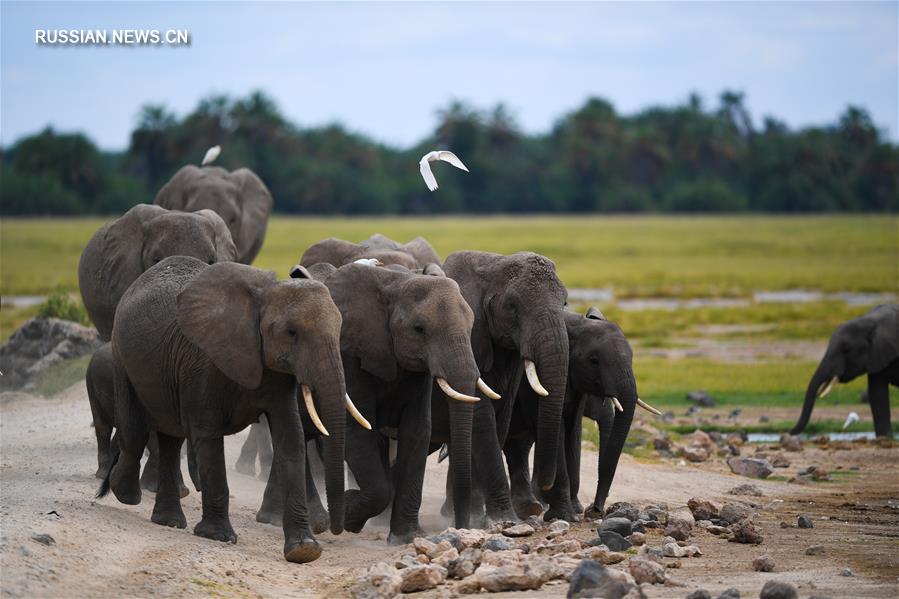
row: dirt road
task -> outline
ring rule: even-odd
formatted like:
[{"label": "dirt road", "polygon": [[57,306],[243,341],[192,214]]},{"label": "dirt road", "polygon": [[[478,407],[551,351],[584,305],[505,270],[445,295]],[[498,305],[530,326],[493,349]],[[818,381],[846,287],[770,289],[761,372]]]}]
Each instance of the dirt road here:
[{"label": "dirt road", "polygon": [[[4,597],[199,596],[230,597],[343,597],[361,569],[379,560],[392,560],[402,549],[386,545],[384,528],[370,525],[361,535],[319,536],[325,551],[318,561],[304,565],[289,564],[281,558],[282,534],[279,528],[254,522],[264,484],[230,470],[232,522],[240,540],[233,546],[194,537],[189,530],[200,518],[199,496],[194,492],[183,501],[188,530],[166,529],[151,523],[152,493],[138,507],[119,504],[112,496],[94,501],[96,452],[85,388],[81,382],[56,397],[48,399],[13,393],[0,394],[0,516],[3,520],[0,535],[0,590]],[[779,481],[758,481],[766,496],[752,499],[763,506],[757,519],[766,537],[762,546],[736,545],[699,531],[695,538],[705,556],[683,560],[683,568],[671,571],[673,581],[684,586],[656,586],[647,590],[648,597],[682,597],[700,587],[716,593],[735,586],[747,597],[756,597],[765,580],[776,579],[796,584],[801,596],[862,597],[899,597],[899,450],[857,444],[845,452],[811,449],[792,455],[791,475],[799,467],[814,464],[851,473],[834,477],[835,481],[802,486]],[[735,499],[725,491],[747,480],[734,476],[721,461],[679,467],[676,462],[638,463],[625,455],[613,488],[612,500],[665,501],[682,511],[689,497],[699,496],[719,502]],[[439,514],[446,465],[429,462],[421,521],[426,530],[437,532],[449,524]],[[595,453],[583,457],[582,501],[588,501],[595,483]],[[749,565],[753,556],[769,554],[778,565],[774,573],[754,573]],[[520,596],[564,596],[568,584],[556,583]],[[780,521],[794,523],[801,512],[813,516],[814,529],[780,528]],[[227,463],[233,465],[244,437],[242,433],[226,440]],[[825,544],[823,556],[805,556],[804,549],[812,544]],[[56,543],[46,546],[31,539],[33,533],[51,534]],[[584,538],[595,536],[587,523],[576,525],[576,534]],[[422,596],[449,595],[449,587]],[[840,576],[845,567],[853,570],[853,578]]]}]

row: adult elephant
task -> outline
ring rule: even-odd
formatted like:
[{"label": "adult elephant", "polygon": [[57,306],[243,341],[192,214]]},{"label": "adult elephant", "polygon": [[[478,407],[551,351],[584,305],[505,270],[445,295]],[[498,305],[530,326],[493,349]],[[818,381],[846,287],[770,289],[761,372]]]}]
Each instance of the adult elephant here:
[{"label": "adult elephant", "polygon": [[[598,481],[594,500],[584,515],[588,517],[601,517],[637,404],[650,411],[658,412],[638,398],[632,363],[632,350],[621,328],[606,319],[598,309],[591,307],[584,316],[568,311],[564,313],[569,346],[568,383],[565,397],[562,426],[560,432],[561,442],[557,460],[556,484],[550,490],[539,494],[550,505],[544,516],[545,520],[563,519],[573,522],[583,510],[579,500],[582,415],[598,421],[600,430],[600,453],[598,461]],[[534,420],[540,399],[527,385],[521,385],[519,392],[516,413],[513,417],[513,428],[504,448],[510,473],[514,509],[521,518],[542,513],[543,507],[534,496],[528,470],[528,454],[534,439]]]},{"label": "adult elephant", "polygon": [[178,170],[175,174],[160,190],[153,203],[168,209],[193,212],[205,209],[213,210],[221,216],[230,231],[237,249],[237,261],[246,264],[252,263],[262,246],[266,232],[268,219],[273,207],[273,199],[268,189],[259,177],[249,169],[243,168],[232,171],[212,166],[199,167],[188,165]]},{"label": "adult elephant", "polygon": [[335,238],[323,240],[309,247],[301,257],[300,264],[307,267],[320,263],[327,263],[340,267],[360,259],[373,258],[387,265],[399,265],[411,270],[422,269],[431,264],[441,265],[440,257],[429,243],[420,236],[405,244],[401,244],[382,235],[376,234],[367,240],[357,243]]},{"label": "adult elephant", "polygon": [[[536,408],[536,426],[535,480],[541,489],[549,489],[555,481],[560,430],[567,377],[569,349],[563,313],[567,292],[556,273],[554,264],[546,257],[527,252],[507,256],[477,251],[464,251],[451,254],[443,265],[446,275],[455,280],[474,314],[472,348],[483,378],[495,394],[482,390],[483,397],[501,397],[490,401],[483,401],[475,405],[472,445],[472,477],[479,495],[472,507],[484,507],[486,518],[497,521],[514,519],[509,484],[502,455],[519,386],[524,375],[528,383],[541,397]],[[439,403],[434,403],[433,444],[448,443],[450,450],[450,477],[459,476],[457,469],[468,469],[469,463],[453,459],[453,426]],[[448,487],[454,505],[459,503],[455,490]],[[446,514],[449,502],[443,507]]]},{"label": "adult elephant", "polygon": [[111,489],[121,503],[138,504],[142,496],[136,472],[151,428],[159,437],[159,486],[152,518],[155,523],[182,528],[187,525],[180,503],[175,474],[182,440],[186,437],[194,446],[202,488],[202,520],[194,527],[194,534],[216,540],[237,542],[228,515],[229,496],[224,459],[223,437],[240,431],[265,413],[269,416],[286,514],[283,523],[285,537],[284,554],[288,561],[305,562],[318,558],[322,549],[309,529],[306,509],[303,432],[296,395],[300,388],[311,419],[318,420],[317,410],[321,408],[329,435],[324,447],[332,533],[343,531],[343,512],[346,391],[339,351],[341,316],[324,285],[312,280],[278,281],[273,273],[234,263],[208,265],[193,258],[179,256],[166,259],[140,276],[124,295],[117,310],[112,342],[115,373],[115,412],[119,451],[99,495]]},{"label": "adult elephant", "polygon": [[[450,279],[350,263],[336,270],[332,265],[314,265],[310,271],[327,286],[342,315],[341,349],[348,388],[360,411],[372,425],[372,431],[353,426],[348,430],[347,463],[360,489],[347,491],[345,529],[359,533],[369,518],[379,515],[390,505],[392,480],[398,482],[393,492],[389,542],[405,543],[421,533],[418,518],[431,426],[431,388],[434,380],[454,428],[458,459],[471,461],[471,424],[473,395],[479,376],[471,346],[472,311],[461,296],[458,285]],[[392,439],[397,441],[395,464],[389,465],[388,442]],[[459,481],[462,487],[471,481]]]},{"label": "adult elephant", "polygon": [[119,300],[128,288],[144,271],[165,258],[177,255],[191,256],[209,264],[236,260],[237,252],[230,233],[223,220],[212,210],[201,210],[195,213],[171,211],[157,205],[137,204],[120,217],[106,223],[91,237],[81,255],[78,270],[79,285],[84,305],[102,340],[107,341],[111,338],[114,316]]},{"label": "adult elephant", "polygon": [[800,418],[790,434],[800,434],[807,425],[816,400],[826,395],[837,382],[847,383],[864,374],[868,374],[868,397],[877,436],[893,438],[889,400],[889,385],[899,386],[899,304],[878,305],[865,314],[840,325],[831,337],[826,351],[808,385]]}]

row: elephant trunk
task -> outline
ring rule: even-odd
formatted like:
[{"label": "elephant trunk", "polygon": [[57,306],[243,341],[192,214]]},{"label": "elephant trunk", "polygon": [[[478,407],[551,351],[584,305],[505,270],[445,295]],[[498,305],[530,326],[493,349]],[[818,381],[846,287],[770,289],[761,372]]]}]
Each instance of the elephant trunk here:
[{"label": "elephant trunk", "polygon": [[[561,313],[543,312],[537,320],[538,326],[529,337],[527,347],[523,353],[524,357],[533,361],[540,385],[531,384],[538,393],[537,426],[534,463],[536,482],[541,489],[546,490],[552,487],[556,475],[560,438],[563,404],[567,383],[569,348],[567,334]],[[549,394],[541,397],[540,386]]]},{"label": "elephant trunk", "polygon": [[324,451],[323,458],[327,501],[330,521],[330,529],[333,534],[339,534],[343,531],[344,515],[344,484],[345,434],[347,423],[346,390],[342,363],[338,349],[335,347],[318,355],[325,356],[318,372],[326,374],[315,384],[315,393],[322,410],[322,420],[329,434],[323,439]]},{"label": "elephant trunk", "polygon": [[601,440],[601,450],[598,466],[598,479],[594,504],[594,508],[601,513],[610,490],[621,454],[631,426],[637,401],[637,389],[632,369],[628,367],[622,367],[609,377],[610,381],[604,381],[603,386],[610,394],[618,398],[624,410],[620,412],[613,410],[614,416],[611,426],[601,432],[605,435],[608,431],[608,440]]},{"label": "elephant trunk", "polygon": [[799,434],[804,430],[808,423],[815,403],[821,390],[833,376],[833,370],[828,363],[826,355],[814,373],[808,385],[806,392],[802,410],[800,417],[797,423],[789,433],[795,435]]}]

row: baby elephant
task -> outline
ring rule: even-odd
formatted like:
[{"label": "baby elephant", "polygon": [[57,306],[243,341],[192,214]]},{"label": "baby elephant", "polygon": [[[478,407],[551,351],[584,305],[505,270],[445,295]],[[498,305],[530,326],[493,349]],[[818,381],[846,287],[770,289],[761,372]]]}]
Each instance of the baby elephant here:
[{"label": "baby elephant", "polygon": [[309,528],[305,496],[305,450],[297,394],[299,388],[311,420],[321,423],[329,434],[324,447],[331,530],[335,535],[343,531],[343,474],[346,392],[340,349],[341,315],[323,284],[307,279],[277,280],[274,273],[235,263],[207,264],[191,257],[175,256],[161,262],[140,276],[123,296],[116,312],[112,343],[114,364],[115,416],[120,449],[98,495],[112,490],[121,503],[140,503],[139,461],[151,429],[159,438],[159,486],[151,521],[167,526],[186,527],[176,480],[181,442],[186,437],[194,447],[202,490],[202,519],[194,528],[195,535],[231,543],[238,540],[228,517],[229,493],[225,468],[223,437],[241,431],[265,413],[270,423],[276,464],[271,473],[279,479],[283,505],[284,555],[288,561],[307,562],[319,558],[322,549]]},{"label": "baby elephant", "polygon": [[210,210],[188,213],[171,211],[156,205],[137,204],[122,216],[107,223],[92,236],[82,253],[78,269],[79,285],[85,307],[102,340],[110,341],[114,316],[119,300],[134,280],[147,269],[167,257],[178,255],[190,256],[208,263],[236,260],[237,251],[224,221],[215,213]]}]

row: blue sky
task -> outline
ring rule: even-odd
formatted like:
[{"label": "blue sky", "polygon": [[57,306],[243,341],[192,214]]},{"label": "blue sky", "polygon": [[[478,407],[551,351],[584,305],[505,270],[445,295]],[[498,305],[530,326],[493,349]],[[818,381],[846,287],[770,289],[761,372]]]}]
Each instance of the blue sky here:
[{"label": "blue sky", "polygon": [[[770,113],[795,126],[833,122],[850,102],[868,108],[876,123],[896,141],[899,112],[897,105],[897,2],[620,2],[598,3],[268,3],[234,2],[164,3],[4,2],[0,3],[0,143],[6,145],[49,124],[62,131],[84,131],[104,149],[124,149],[142,104],[163,104],[181,117],[211,92],[241,95],[260,88],[274,98],[287,118],[304,127],[336,121],[387,143],[403,146],[415,142],[434,129],[436,110],[457,98],[485,108],[504,101],[526,132],[546,131],[557,118],[594,94],[609,99],[620,112],[631,113],[652,105],[682,102],[695,89],[712,105],[724,88],[743,91],[756,122]],[[33,42],[35,29],[185,28],[191,30],[191,47],[39,47]]]}]

